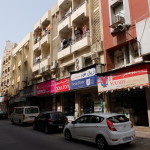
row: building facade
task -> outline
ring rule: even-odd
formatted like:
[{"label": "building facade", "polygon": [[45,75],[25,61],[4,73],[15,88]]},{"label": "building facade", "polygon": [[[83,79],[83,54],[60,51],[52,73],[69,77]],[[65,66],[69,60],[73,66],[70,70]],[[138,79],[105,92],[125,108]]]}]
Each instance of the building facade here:
[{"label": "building facade", "polygon": [[12,52],[15,47],[16,47],[16,44],[9,41],[6,41],[6,44],[3,57],[1,63],[1,95],[3,98],[2,109],[5,111],[7,111],[7,108],[9,96],[10,85],[11,79],[11,66]]},{"label": "building facade", "polygon": [[101,0],[102,8],[103,25],[104,37],[104,41],[105,59],[107,72],[99,75],[98,87],[99,93],[104,93],[105,101],[107,107],[105,107],[105,111],[114,112],[124,113],[128,115],[134,124],[138,126],[150,126],[150,114],[149,83],[149,70],[150,64],[147,62],[149,61],[150,45],[148,42],[150,29],[149,30],[150,10],[150,5],[148,0],[143,1],[141,0]]}]

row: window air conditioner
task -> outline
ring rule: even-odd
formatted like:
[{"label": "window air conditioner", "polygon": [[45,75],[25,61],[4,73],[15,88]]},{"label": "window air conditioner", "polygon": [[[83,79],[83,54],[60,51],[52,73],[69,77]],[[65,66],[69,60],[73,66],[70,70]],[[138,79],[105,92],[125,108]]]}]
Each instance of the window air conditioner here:
[{"label": "window air conditioner", "polygon": [[99,56],[98,52],[96,52],[91,55],[91,59],[94,60],[98,58],[99,58]]},{"label": "window air conditioner", "polygon": [[119,15],[115,15],[115,20],[116,24],[117,22],[121,23],[125,23],[125,18]]}]

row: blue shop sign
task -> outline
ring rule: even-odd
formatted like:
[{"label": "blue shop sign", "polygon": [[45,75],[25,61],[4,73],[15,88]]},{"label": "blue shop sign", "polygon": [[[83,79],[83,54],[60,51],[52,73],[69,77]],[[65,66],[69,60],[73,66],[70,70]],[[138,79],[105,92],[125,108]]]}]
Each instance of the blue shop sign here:
[{"label": "blue shop sign", "polygon": [[70,86],[71,90],[76,89],[84,88],[86,87],[95,86],[97,85],[97,81],[96,70],[95,68],[90,68],[92,69],[89,69],[85,71],[73,74],[71,74],[70,81]]}]

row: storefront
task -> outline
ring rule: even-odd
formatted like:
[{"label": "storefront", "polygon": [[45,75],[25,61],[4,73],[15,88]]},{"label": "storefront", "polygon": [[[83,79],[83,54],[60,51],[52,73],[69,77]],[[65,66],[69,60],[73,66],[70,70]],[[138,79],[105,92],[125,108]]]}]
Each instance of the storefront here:
[{"label": "storefront", "polygon": [[66,116],[74,116],[75,112],[75,92],[71,91],[70,90],[70,78],[66,78],[58,81],[56,81],[55,86],[56,97],[56,101],[57,111],[63,111]]},{"label": "storefront", "polygon": [[35,96],[32,100],[32,105],[34,102],[34,105],[38,106],[41,112],[42,111],[52,111],[53,109],[54,98],[55,88],[55,80],[49,80],[51,81],[47,81],[36,85],[35,90]]},{"label": "storefront", "polygon": [[77,117],[83,114],[87,113],[91,113],[95,111],[95,102],[98,102],[98,98],[97,83],[96,68],[94,67],[90,67],[81,71],[71,73],[70,82],[70,88],[75,91],[75,117]]},{"label": "storefront", "polygon": [[98,80],[98,91],[99,93],[103,93],[109,97],[106,101],[110,101],[106,103],[109,104],[105,107],[110,107],[107,109],[111,112],[119,113],[123,113],[127,115],[133,123],[134,125],[139,126],[149,126],[150,120],[150,115],[149,111],[150,105],[150,98],[147,96],[150,94],[148,88],[149,90],[150,82],[150,64],[144,63],[140,64],[133,65],[125,68],[124,68],[105,73],[99,75]]}]

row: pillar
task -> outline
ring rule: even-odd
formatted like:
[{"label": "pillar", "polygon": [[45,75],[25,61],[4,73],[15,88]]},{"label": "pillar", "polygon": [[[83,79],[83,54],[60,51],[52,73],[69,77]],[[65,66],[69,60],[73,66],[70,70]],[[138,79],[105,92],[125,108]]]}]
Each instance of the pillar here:
[{"label": "pillar", "polygon": [[104,113],[106,113],[110,112],[110,98],[109,93],[104,93]]}]

